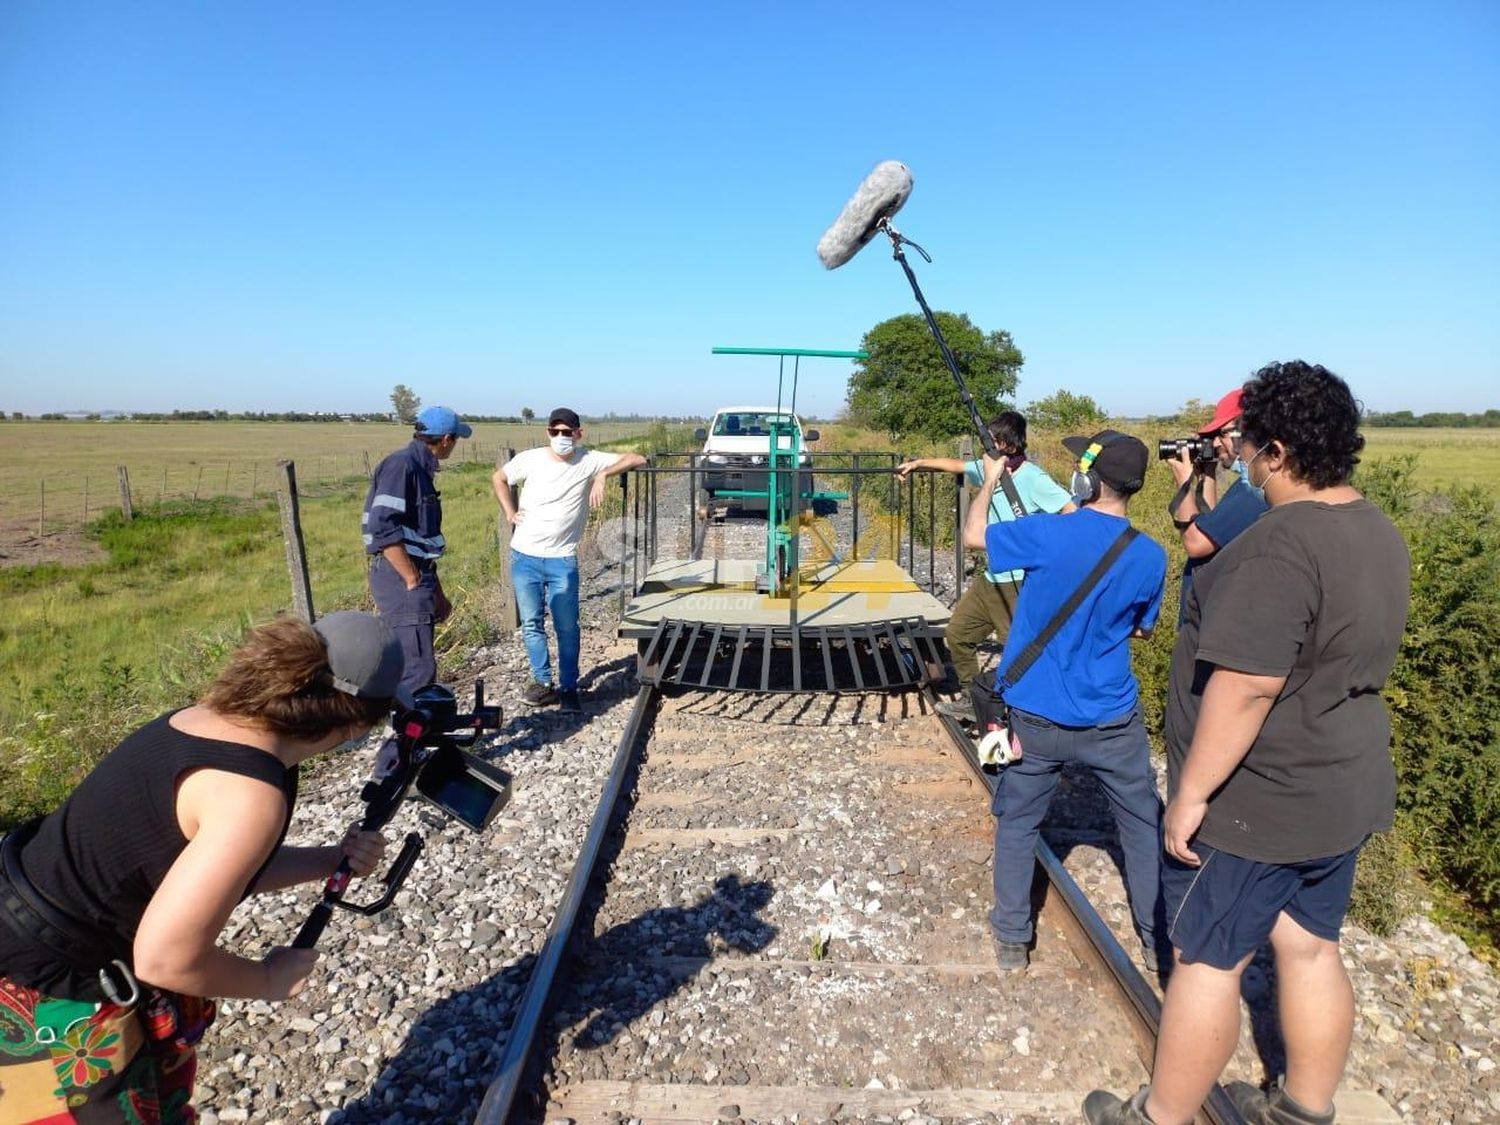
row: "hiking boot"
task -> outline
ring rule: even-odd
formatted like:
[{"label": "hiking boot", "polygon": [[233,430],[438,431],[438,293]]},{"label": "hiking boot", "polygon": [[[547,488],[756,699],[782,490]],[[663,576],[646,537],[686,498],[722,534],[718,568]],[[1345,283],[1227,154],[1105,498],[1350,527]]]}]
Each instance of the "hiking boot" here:
[{"label": "hiking boot", "polygon": [[531,707],[539,707],[555,705],[559,700],[558,694],[550,684],[544,684],[533,681],[524,690],[522,694],[522,702]]},{"label": "hiking boot", "polygon": [[1086,1098],[1083,1104],[1084,1119],[1091,1125],[1152,1125],[1151,1119],[1147,1116],[1144,1109],[1149,1087],[1141,1087],[1128,1101],[1104,1090],[1094,1090]]},{"label": "hiking boot", "polygon": [[1269,1092],[1245,1082],[1235,1081],[1225,1087],[1229,1097],[1250,1125],[1333,1125],[1335,1115],[1333,1110],[1323,1114],[1313,1113],[1287,1095],[1280,1083]]},{"label": "hiking boot", "polygon": [[1028,943],[1008,941],[992,937],[992,945],[998,970],[1005,973],[1025,970],[1029,963]]},{"label": "hiking boot", "polygon": [[578,690],[562,690],[558,696],[560,713],[568,714],[583,714]]},{"label": "hiking boot", "polygon": [[935,710],[941,715],[955,719],[969,726],[978,726],[978,721],[972,700],[966,693],[954,700],[948,701],[940,701],[935,704]]}]

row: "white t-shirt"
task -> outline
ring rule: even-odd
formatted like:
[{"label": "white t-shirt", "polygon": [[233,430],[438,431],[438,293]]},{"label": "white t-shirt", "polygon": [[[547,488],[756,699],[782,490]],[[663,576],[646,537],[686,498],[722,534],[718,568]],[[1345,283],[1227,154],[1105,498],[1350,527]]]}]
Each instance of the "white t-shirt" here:
[{"label": "white t-shirt", "polygon": [[521,451],[502,467],[509,483],[525,486],[520,492],[519,512],[521,516],[514,528],[511,543],[513,549],[527,555],[552,558],[574,556],[588,517],[588,495],[594,475],[618,461],[621,455],[588,449],[576,449],[567,461],[559,461],[546,446]]}]

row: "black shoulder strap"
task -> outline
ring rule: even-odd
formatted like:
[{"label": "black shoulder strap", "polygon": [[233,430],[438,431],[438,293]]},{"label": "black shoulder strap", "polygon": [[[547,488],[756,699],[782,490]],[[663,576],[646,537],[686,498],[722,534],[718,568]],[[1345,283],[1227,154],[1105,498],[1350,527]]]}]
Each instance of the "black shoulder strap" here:
[{"label": "black shoulder strap", "polygon": [[1201,474],[1195,474],[1198,478],[1195,485],[1190,481],[1184,482],[1168,503],[1167,510],[1169,517],[1178,531],[1185,531],[1199,516],[1186,520],[1180,520],[1177,515],[1178,509],[1192,490],[1198,515],[1202,515],[1205,511],[1212,510],[1206,505],[1204,495],[1205,479]]},{"label": "black shoulder strap", "polygon": [[1133,526],[1127,528],[1119,535],[1069,598],[1062,604],[1049,622],[1027,646],[999,679],[998,688],[1001,695],[1020,680],[1034,663],[1050,641],[1098,583],[1139,532]]},{"label": "black shoulder strap", "polygon": [[[1015,517],[1019,519],[1028,514],[1024,506],[1009,469],[1007,468],[1000,473],[999,482],[1000,486],[1004,491],[1008,502]],[[993,494],[991,502],[993,503]]]}]

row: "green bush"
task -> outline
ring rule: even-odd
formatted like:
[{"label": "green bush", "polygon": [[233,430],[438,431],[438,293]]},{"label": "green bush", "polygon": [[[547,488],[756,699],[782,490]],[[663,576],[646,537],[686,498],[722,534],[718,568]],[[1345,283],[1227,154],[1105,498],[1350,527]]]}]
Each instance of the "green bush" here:
[{"label": "green bush", "polygon": [[1493,918],[1500,901],[1500,698],[1495,691],[1500,633],[1500,515],[1483,487],[1458,485],[1436,493],[1420,493],[1412,483],[1414,456],[1375,463],[1360,474],[1359,486],[1399,524],[1412,556],[1412,588],[1406,637],[1385,692],[1392,714],[1394,755],[1398,771],[1398,824],[1423,868],[1459,892],[1476,910]]}]

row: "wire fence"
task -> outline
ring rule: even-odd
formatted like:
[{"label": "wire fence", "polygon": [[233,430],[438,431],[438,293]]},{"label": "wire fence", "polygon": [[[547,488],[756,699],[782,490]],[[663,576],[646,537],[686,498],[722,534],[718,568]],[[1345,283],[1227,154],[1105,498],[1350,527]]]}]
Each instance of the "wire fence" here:
[{"label": "wire fence", "polygon": [[[76,532],[111,511],[122,511],[127,487],[132,508],[137,510],[170,503],[204,503],[235,499],[250,501],[274,496],[279,481],[278,458],[166,462],[124,461],[114,469],[38,477],[32,487],[13,488],[0,494],[0,542],[13,543]],[[330,494],[361,480],[367,480],[390,448],[296,457],[298,496],[313,498]],[[513,443],[483,443],[476,439],[459,442],[448,464],[494,462],[504,447],[515,447]]]}]

